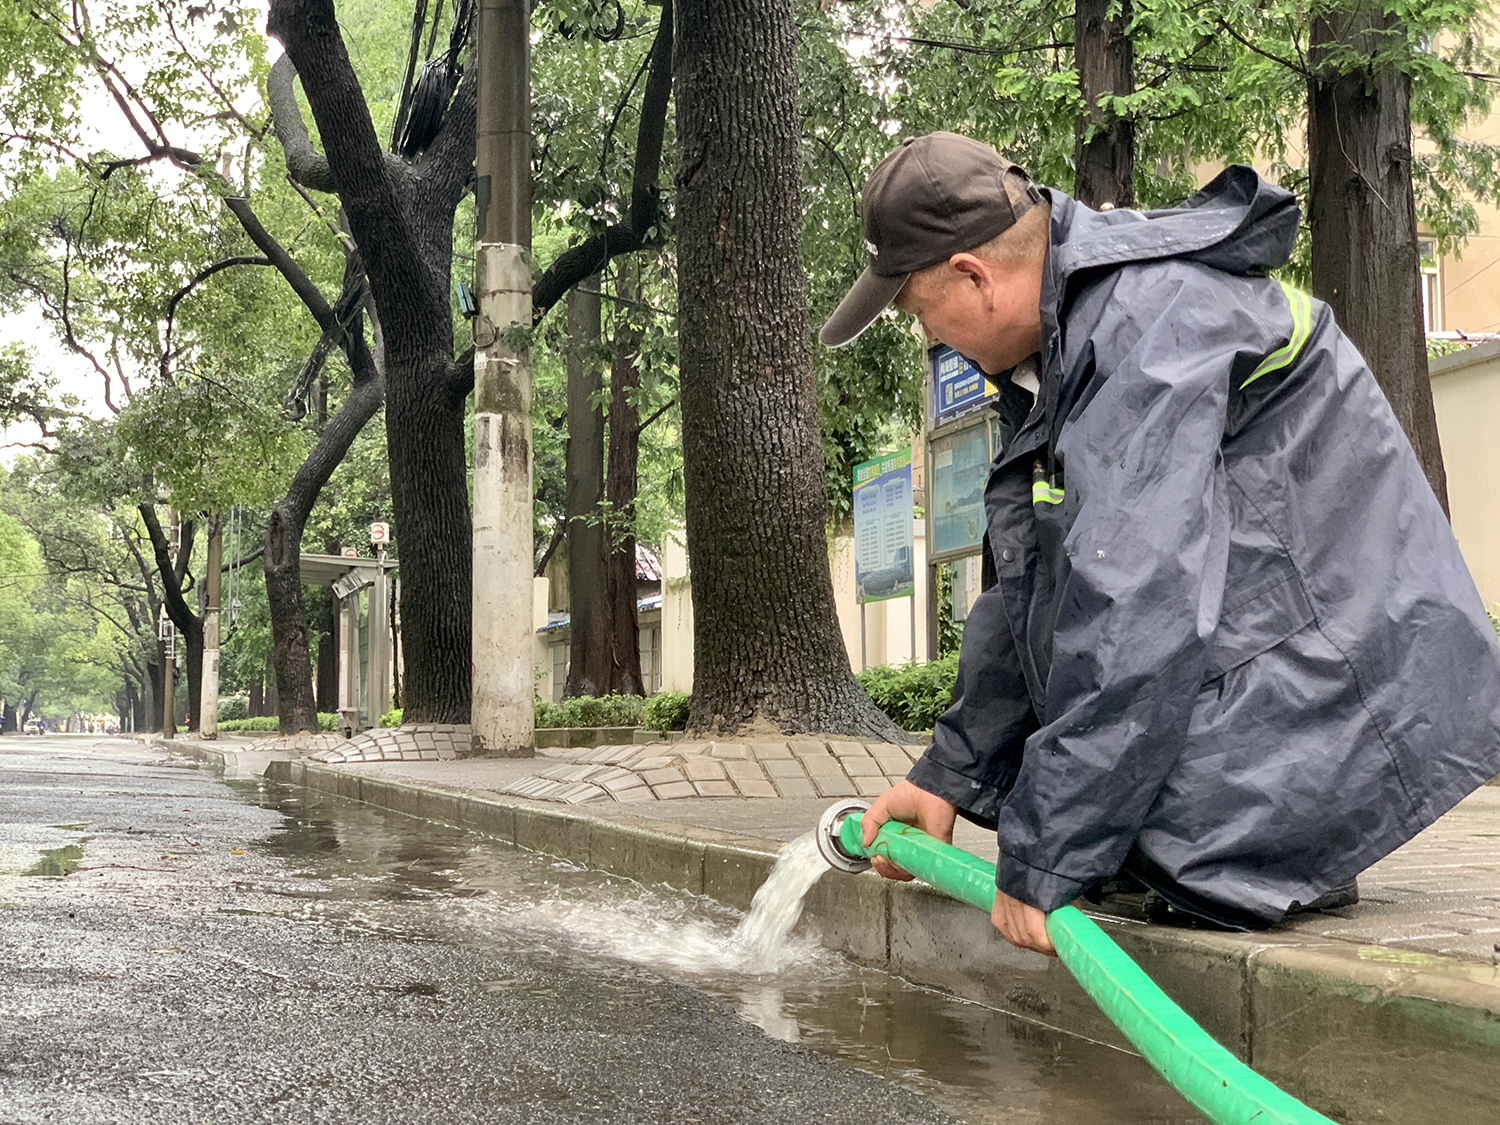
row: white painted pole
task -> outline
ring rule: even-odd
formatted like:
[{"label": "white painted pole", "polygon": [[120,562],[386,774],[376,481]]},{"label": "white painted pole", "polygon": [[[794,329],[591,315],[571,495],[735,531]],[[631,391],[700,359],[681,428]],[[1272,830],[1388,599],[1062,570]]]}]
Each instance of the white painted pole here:
[{"label": "white painted pole", "polygon": [[530,334],[532,321],[530,252],[531,242],[529,8],[525,0],[479,0],[476,42],[479,72],[476,162],[476,247],[475,392],[472,683],[472,747],[476,753],[520,757],[534,755],[532,582],[533,568]]},{"label": "white painted pole", "polygon": [[217,708],[219,700],[221,584],[223,548],[223,519],[216,518],[209,538],[206,565],[206,603],[204,611],[204,648],[202,662],[200,693],[199,736],[204,739],[217,740]]}]

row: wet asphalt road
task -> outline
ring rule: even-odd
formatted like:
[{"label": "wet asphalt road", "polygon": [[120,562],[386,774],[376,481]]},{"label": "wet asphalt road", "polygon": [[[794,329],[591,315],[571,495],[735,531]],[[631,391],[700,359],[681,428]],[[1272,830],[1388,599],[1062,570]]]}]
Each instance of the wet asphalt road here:
[{"label": "wet asphalt road", "polygon": [[725,1003],[632,966],[565,948],[516,948],[464,938],[440,918],[434,897],[447,877],[443,854],[399,841],[363,866],[350,858],[340,826],[297,817],[295,796],[220,781],[206,772],[159,762],[155,753],[131,742],[8,738],[0,742],[0,1123],[397,1122],[621,1122],[664,1123],[939,1122],[953,1119],[912,1093],[767,1035],[739,1018]]}]

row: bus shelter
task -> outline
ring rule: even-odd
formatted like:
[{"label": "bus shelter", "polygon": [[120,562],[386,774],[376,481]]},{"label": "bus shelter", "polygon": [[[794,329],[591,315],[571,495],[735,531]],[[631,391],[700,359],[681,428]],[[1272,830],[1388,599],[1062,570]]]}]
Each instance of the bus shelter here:
[{"label": "bus shelter", "polygon": [[390,708],[398,632],[391,611],[397,589],[397,561],[387,558],[383,551],[375,558],[304,553],[299,557],[303,584],[331,587],[335,600],[338,642],[338,711],[340,732],[349,737],[378,724],[381,715]]}]

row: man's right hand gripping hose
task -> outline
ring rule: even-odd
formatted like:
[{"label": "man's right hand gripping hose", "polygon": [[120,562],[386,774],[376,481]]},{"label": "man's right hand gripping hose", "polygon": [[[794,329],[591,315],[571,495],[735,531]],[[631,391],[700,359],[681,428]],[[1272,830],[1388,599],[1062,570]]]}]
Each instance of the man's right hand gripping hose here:
[{"label": "man's right hand gripping hose", "polygon": [[[881,825],[892,820],[914,826],[942,842],[951,844],[957,815],[955,805],[903,779],[877,798],[862,816],[862,844],[866,849],[872,844]],[[871,856],[871,867],[884,878],[909,882],[915,877],[880,856]]]}]

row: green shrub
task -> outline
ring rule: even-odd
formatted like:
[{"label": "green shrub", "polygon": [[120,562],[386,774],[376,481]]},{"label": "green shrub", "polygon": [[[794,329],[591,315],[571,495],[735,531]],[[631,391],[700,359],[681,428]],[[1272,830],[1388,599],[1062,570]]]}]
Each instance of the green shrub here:
[{"label": "green shrub", "polygon": [[644,724],[649,730],[664,731],[677,731],[684,730],[688,719],[691,700],[691,693],[676,691],[664,691],[647,698],[644,709]]},{"label": "green shrub", "polygon": [[874,667],[857,674],[856,679],[877,705],[902,729],[913,732],[932,730],[936,720],[951,704],[957,675],[958,658],[955,652],[932,662]]},{"label": "green shrub", "polygon": [[379,722],[379,726],[383,728],[393,728],[402,726],[403,708],[394,708],[381,715]]},{"label": "green shrub", "polygon": [[242,720],[248,718],[249,702],[247,694],[236,694],[223,697],[218,701],[217,712],[217,721],[221,725],[227,721]]},{"label": "green shrub", "polygon": [[263,716],[265,717],[244,718],[218,723],[218,730],[225,732],[260,732],[277,731],[279,727],[279,719],[275,716]]},{"label": "green shrub", "polygon": [[[245,732],[275,732],[279,730],[279,719],[276,715],[251,718],[244,718],[218,723],[218,730],[228,733]],[[318,713],[318,729],[323,732],[333,732],[338,730],[338,715],[334,713]]]},{"label": "green shrub", "polygon": [[579,696],[554,704],[539,699],[535,701],[535,725],[539,728],[582,728],[638,726],[643,725],[646,700],[640,696],[612,694],[600,697]]}]

